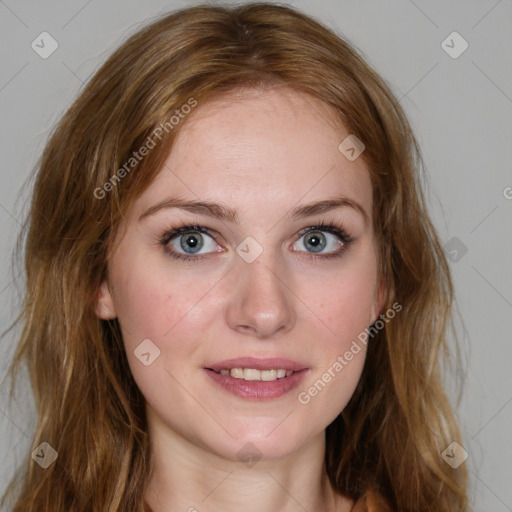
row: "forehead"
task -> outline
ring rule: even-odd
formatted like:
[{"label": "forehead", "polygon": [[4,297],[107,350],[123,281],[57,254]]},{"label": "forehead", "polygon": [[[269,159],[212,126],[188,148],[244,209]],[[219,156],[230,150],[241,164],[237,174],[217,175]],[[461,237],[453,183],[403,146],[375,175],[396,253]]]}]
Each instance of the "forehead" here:
[{"label": "forehead", "polygon": [[370,216],[372,199],[371,184],[368,171],[362,157],[350,162],[337,148],[350,133],[337,121],[329,107],[316,98],[287,89],[280,89],[256,90],[233,92],[199,106],[186,118],[165,164],[154,182],[137,201],[139,210],[170,195],[197,200],[220,201],[242,211],[252,207],[275,213],[303,203],[340,196],[352,198],[361,204]]}]

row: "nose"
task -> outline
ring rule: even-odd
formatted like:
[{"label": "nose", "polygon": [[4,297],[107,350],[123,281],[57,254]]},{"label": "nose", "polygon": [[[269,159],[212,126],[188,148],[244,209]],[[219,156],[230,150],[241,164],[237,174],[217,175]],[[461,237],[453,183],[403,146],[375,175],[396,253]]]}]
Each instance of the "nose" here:
[{"label": "nose", "polygon": [[296,322],[295,297],[287,282],[287,276],[282,266],[277,265],[274,258],[265,257],[262,255],[252,263],[248,263],[240,259],[231,277],[233,283],[230,287],[231,293],[227,309],[227,321],[230,327],[240,333],[247,334],[263,339],[268,338],[278,333],[283,334],[292,329]]}]

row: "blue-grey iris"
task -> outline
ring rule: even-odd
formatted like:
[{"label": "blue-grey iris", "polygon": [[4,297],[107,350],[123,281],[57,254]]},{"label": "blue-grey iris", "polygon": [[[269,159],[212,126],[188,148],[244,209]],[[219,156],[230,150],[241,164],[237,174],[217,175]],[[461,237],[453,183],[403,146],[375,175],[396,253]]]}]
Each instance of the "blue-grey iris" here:
[{"label": "blue-grey iris", "polygon": [[305,246],[313,252],[319,252],[323,250],[326,245],[326,237],[320,232],[309,232],[305,237],[305,243],[304,241]]},{"label": "blue-grey iris", "polygon": [[[202,248],[203,244],[203,236],[199,233],[195,232],[194,234],[188,234],[181,237],[180,244],[183,250],[192,254],[198,251]],[[190,252],[189,249],[194,249]]]}]

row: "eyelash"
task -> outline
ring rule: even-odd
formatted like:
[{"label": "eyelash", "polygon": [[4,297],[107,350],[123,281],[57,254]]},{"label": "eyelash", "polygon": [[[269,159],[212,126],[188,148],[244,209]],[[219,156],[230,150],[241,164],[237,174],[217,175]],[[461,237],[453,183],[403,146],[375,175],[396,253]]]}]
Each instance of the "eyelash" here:
[{"label": "eyelash", "polygon": [[[209,255],[186,255],[175,251],[169,248],[168,243],[177,236],[192,232],[197,232],[208,235],[215,240],[215,236],[214,232],[205,226],[193,225],[185,225],[180,227],[171,227],[159,238],[159,242],[170,256],[178,260],[190,262],[198,262],[203,260]],[[307,253],[312,260],[326,260],[341,257],[348,248],[351,243],[355,241],[354,237],[344,229],[331,222],[326,223],[322,222],[319,224],[305,228],[299,231],[299,238],[311,232],[321,231],[328,232],[338,237],[343,244],[337,251],[321,255],[317,255],[313,253]]]}]

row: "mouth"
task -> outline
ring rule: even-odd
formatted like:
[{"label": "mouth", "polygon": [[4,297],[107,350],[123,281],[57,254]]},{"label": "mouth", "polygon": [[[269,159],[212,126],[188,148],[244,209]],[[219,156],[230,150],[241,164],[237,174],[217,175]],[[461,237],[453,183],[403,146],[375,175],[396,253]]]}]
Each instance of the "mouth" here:
[{"label": "mouth", "polygon": [[237,367],[233,368],[228,368],[217,370],[210,368],[205,368],[220,375],[221,375],[235,379],[239,379],[247,381],[259,381],[270,382],[289,377],[298,371],[281,368],[260,370],[253,368],[246,368]]},{"label": "mouth", "polygon": [[310,369],[300,363],[280,358],[262,360],[253,358],[238,358],[207,366],[203,368],[208,377],[216,384],[215,388],[231,394],[246,400],[257,400],[262,401],[276,399],[285,395],[298,387],[303,381]]}]

